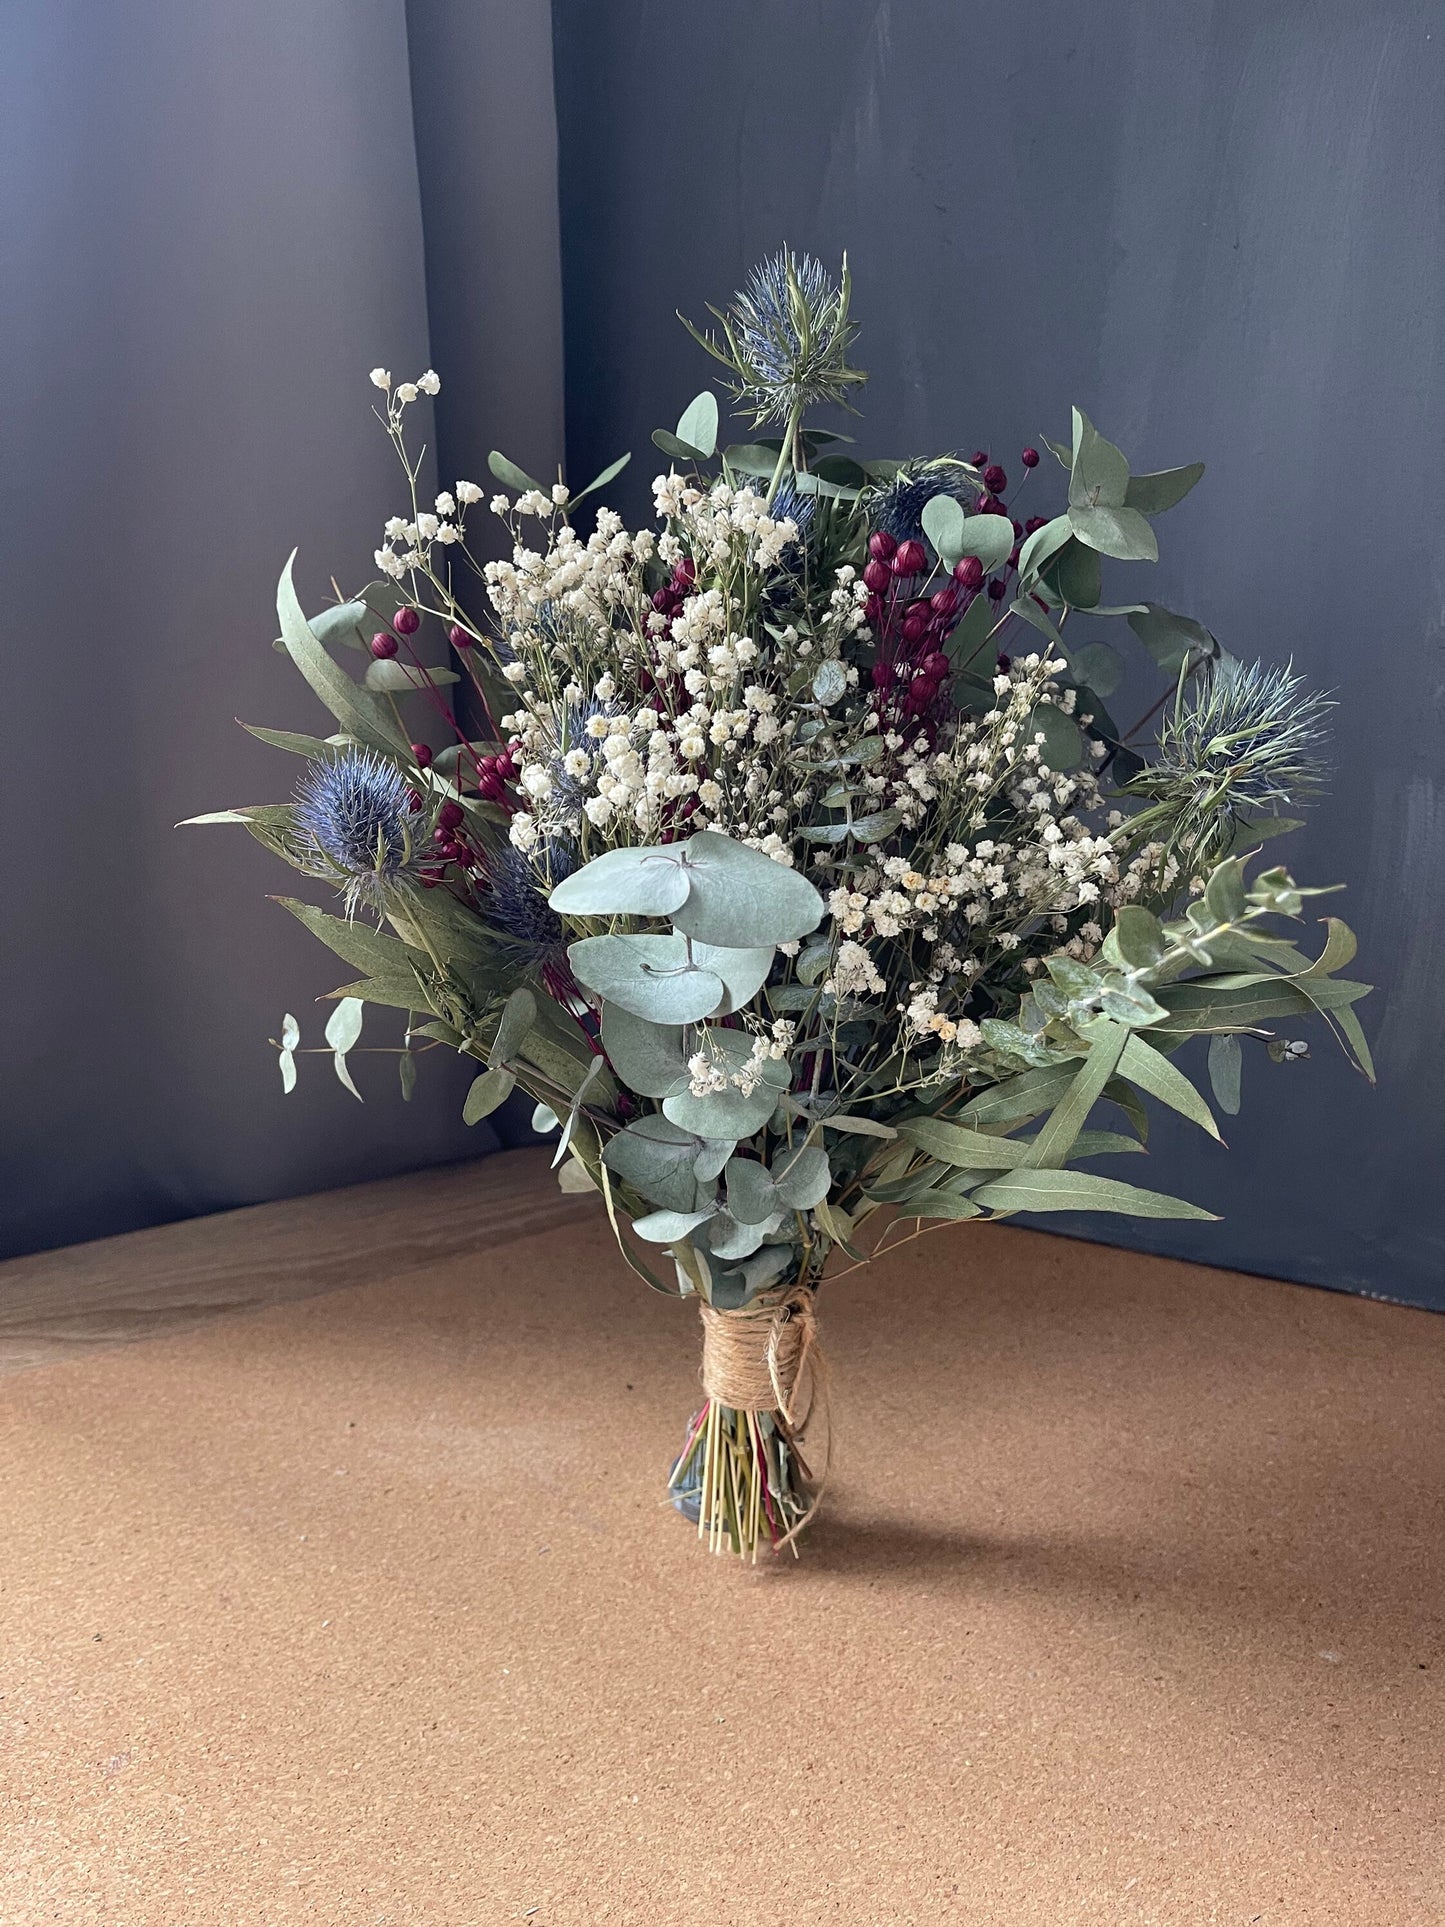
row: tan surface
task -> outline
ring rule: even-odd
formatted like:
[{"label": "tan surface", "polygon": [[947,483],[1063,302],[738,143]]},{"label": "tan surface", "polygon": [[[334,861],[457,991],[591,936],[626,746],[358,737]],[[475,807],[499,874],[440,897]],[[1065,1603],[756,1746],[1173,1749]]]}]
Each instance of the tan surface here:
[{"label": "tan surface", "polygon": [[[696,1385],[696,1319],[631,1278],[586,1210],[567,1226],[459,1256],[375,1215],[342,1274],[375,1282],[12,1376],[0,1388],[3,1927],[90,1922],[138,1927],[444,1927],[914,1922],[1426,1927],[1445,1921],[1445,1855],[1440,1844],[1445,1319],[1011,1231],[955,1227],[835,1289],[825,1317],[842,1436],[826,1516],[800,1562],[747,1573],[708,1558],[656,1498]],[[218,1297],[237,1296],[238,1249],[265,1255],[294,1211],[301,1285],[335,1279],[315,1244],[365,1199],[338,1196],[115,1242],[110,1304],[137,1306],[120,1277],[139,1251],[159,1271],[188,1248]],[[531,1153],[387,1186],[388,1200],[525,1227],[545,1179]],[[0,1273],[0,1300],[32,1349],[44,1337],[17,1302],[34,1262]],[[105,1250],[92,1246],[71,1278],[105,1276]],[[60,1259],[37,1286],[62,1293]]]}]

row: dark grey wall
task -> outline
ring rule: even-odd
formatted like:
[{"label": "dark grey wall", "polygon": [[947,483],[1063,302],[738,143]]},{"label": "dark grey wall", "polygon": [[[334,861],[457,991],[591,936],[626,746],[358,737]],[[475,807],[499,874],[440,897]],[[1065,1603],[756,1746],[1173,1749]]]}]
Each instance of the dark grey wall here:
[{"label": "dark grey wall", "polygon": [[[290,1008],[316,1044],[327,1012],[313,1002],[346,972],[264,895],[288,890],[289,876],[238,828],[173,830],[179,817],[229,804],[285,798],[299,766],[241,734],[232,718],[312,730],[324,716],[287,661],[273,653],[275,577],[293,544],[304,594],[320,602],[329,576],[364,581],[381,521],[398,506],[400,477],[377,423],[366,372],[379,361],[410,377],[432,359],[404,0],[254,0],[219,8],[180,0],[50,0],[0,10],[1,350],[5,372],[0,579],[4,579],[4,1072],[0,1082],[0,1254],[472,1154],[497,1140],[460,1124],[461,1067],[432,1057],[413,1104],[401,1106],[392,1059],[359,1059],[364,1108],[338,1086],[325,1059],[303,1059],[300,1089],[284,1102],[267,1038]],[[525,257],[504,255],[481,206],[505,193],[514,230],[531,218],[539,307],[557,331],[549,28],[545,0],[488,0],[427,22],[432,69],[453,50],[490,112],[455,153],[430,210],[491,286],[526,272]],[[506,327],[524,330],[531,402],[544,440],[560,423],[560,366],[533,322],[493,301],[486,361],[457,369],[463,412],[511,385]],[[505,145],[525,132],[526,167],[508,174]],[[489,67],[488,27],[504,28],[503,68]],[[431,133],[446,109],[435,82],[426,100]],[[534,30],[530,68],[517,51],[525,20]]]},{"label": "dark grey wall", "polygon": [[1104,1224],[1103,1236],[1219,1263],[1445,1307],[1445,994],[1436,961],[1445,929],[1445,698],[1441,653],[1445,539],[1445,17],[1434,0],[1382,4],[1032,0],[861,5],[845,0],[733,0],[721,7],[555,0],[571,473],[588,474],[625,446],[638,450],[631,507],[642,510],[649,430],[672,422],[709,371],[672,316],[724,298],[753,260],[783,239],[832,259],[847,247],[856,277],[868,447],[879,455],[987,445],[1008,462],[1024,442],[1062,432],[1074,399],[1144,468],[1205,458],[1205,484],[1161,526],[1164,556],[1150,593],[1205,620],[1235,652],[1294,658],[1341,700],[1334,790],[1286,853],[1303,878],[1350,883],[1341,909],[1362,935],[1360,971],[1384,987],[1362,1010],[1381,1072],[1372,1092],[1320,1041],[1311,1064],[1284,1072],[1252,1057],[1229,1153],[1160,1123],[1152,1182],[1182,1188],[1225,1215],[1221,1226]]}]

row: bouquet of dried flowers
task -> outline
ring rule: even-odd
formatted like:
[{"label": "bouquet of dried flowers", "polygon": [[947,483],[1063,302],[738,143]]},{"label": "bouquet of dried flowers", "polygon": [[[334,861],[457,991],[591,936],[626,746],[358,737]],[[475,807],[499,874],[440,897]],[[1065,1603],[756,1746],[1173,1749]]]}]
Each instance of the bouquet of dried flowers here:
[{"label": "bouquet of dried flowers", "polygon": [[[1327,704],[1291,670],[1237,660],[1199,623],[1151,601],[1104,605],[1103,563],[1155,561],[1154,520],[1195,486],[1201,465],[1139,475],[1078,409],[1068,441],[1046,444],[1063,499],[1021,521],[1006,471],[983,452],[873,461],[811,418],[856,394],[849,279],[784,251],[758,268],[700,341],[750,437],[721,445],[718,396],[705,389],[655,442],[668,461],[653,485],[656,525],[634,531],[594,497],[627,458],[575,494],[490,455],[507,556],[486,561],[470,525],[487,492],[461,480],[423,507],[409,409],[440,383],[372,373],[410,495],[386,528],[371,584],[307,618],[286,569],[277,600],[283,646],[336,722],[329,737],[253,730],[307,763],[293,802],[220,812],[341,899],[340,914],[281,900],[359,976],[336,991],[325,1042],[345,1083],[366,1004],[403,1012],[399,1061],[404,1096],[427,1049],[477,1060],[464,1115],[473,1122],[525,1090],[568,1188],[598,1190],[625,1258],[651,1286],[697,1300],[704,1323],[703,1400],[671,1479],[676,1501],[715,1550],[791,1545],[817,1500],[803,1433],[819,1376],[815,1302],[824,1279],[942,1223],[1053,1211],[1203,1218],[1210,1213],[1094,1168],[1144,1146],[1148,1097],[1219,1136],[1211,1106],[1183,1065],[1201,1036],[1217,1106],[1238,1109],[1243,1039],[1280,1064],[1304,1054],[1278,1027],[1318,1015],[1369,1075],[1348,928],[1331,917],[1314,958],[1281,931],[1314,892],[1255,858],[1319,781]],[[1122,618],[1166,680],[1161,698],[1137,728],[1121,732],[1107,708],[1123,665],[1096,629]],[[279,1042],[283,1083],[293,1087],[300,1028],[288,1015]],[[452,667],[436,665],[424,624],[449,643]]]}]

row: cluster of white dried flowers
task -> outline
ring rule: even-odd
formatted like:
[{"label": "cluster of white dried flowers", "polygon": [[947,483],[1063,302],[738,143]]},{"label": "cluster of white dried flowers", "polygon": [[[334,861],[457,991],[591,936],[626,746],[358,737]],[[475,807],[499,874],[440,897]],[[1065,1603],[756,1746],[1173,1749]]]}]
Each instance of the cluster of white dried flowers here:
[{"label": "cluster of white dried flowers", "polygon": [[[794,521],[771,517],[757,492],[720,483],[705,491],[670,473],[654,484],[663,533],[628,532],[613,511],[599,509],[593,533],[584,540],[561,513],[565,503],[521,496],[511,513],[551,517],[545,549],[516,542],[510,560],[488,563],[484,572],[499,631],[502,674],[518,691],[518,707],[500,721],[519,741],[520,784],[528,806],[512,819],[511,839],[524,850],[543,838],[563,837],[583,848],[652,840],[685,819],[691,829],[716,829],[788,863],[795,861],[794,832],[816,798],[789,768],[794,739],[806,709],[794,699],[797,685],[862,629],[865,593],[851,568],[841,569],[817,621],[772,620],[798,602],[799,533]],[[655,558],[674,571],[675,589],[660,595],[647,589],[646,570]],[[838,702],[858,685],[856,668],[838,676]]]}]

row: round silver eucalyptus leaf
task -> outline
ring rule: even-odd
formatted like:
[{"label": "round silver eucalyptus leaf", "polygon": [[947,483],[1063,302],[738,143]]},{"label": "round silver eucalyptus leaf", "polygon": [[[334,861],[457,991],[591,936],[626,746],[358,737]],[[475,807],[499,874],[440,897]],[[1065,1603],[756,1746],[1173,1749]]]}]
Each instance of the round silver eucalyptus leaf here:
[{"label": "round silver eucalyptus leaf", "polygon": [[644,935],[636,936],[597,936],[574,941],[567,952],[576,979],[608,1002],[656,1024],[679,1025],[698,1021],[718,1011],[728,993],[721,977],[689,960],[685,940],[675,935]]},{"label": "round silver eucalyptus leaf", "polygon": [[661,1099],[688,1087],[687,1058],[682,1046],[682,1027],[658,1025],[608,1002],[602,1010],[601,1034],[603,1046],[613,1067],[628,1088],[640,1095]]},{"label": "round silver eucalyptus leaf", "polygon": [[675,927],[696,940],[721,947],[746,948],[776,945],[803,937],[816,928],[823,916],[824,902],[814,886],[798,872],[749,847],[714,832],[698,832],[684,843],[688,888],[685,900],[670,913]]},{"label": "round silver eucalyptus leaf", "polygon": [[552,888],[548,903],[560,914],[577,917],[623,915],[668,916],[682,905],[688,895],[689,881],[681,861],[681,845],[670,845],[611,850],[602,854]]}]

